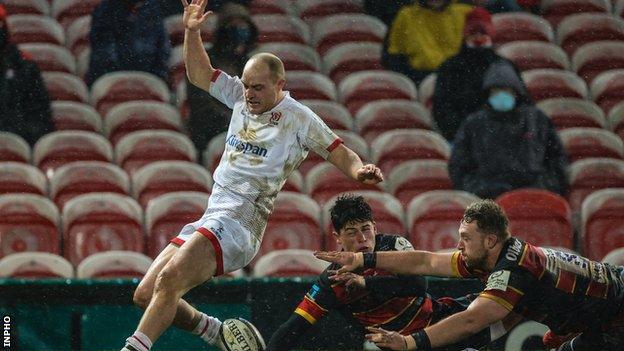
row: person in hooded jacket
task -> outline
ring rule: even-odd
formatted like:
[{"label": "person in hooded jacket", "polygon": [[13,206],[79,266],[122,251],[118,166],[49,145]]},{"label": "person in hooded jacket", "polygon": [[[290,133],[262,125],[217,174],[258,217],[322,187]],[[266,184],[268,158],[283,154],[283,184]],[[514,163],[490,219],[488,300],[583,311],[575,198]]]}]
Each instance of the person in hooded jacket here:
[{"label": "person in hooded jacket", "polygon": [[[214,36],[214,44],[208,51],[214,65],[230,75],[235,76],[240,76],[251,51],[255,48],[258,35],[258,29],[252,21],[247,8],[239,4],[231,3],[226,3],[220,8],[217,26]],[[187,78],[186,86],[187,90],[187,99],[190,111],[187,121],[187,128],[201,160],[202,152],[213,137],[227,130],[232,111],[207,92],[189,83]]]},{"label": "person in hooded jacket", "polygon": [[168,82],[168,62],[171,49],[159,3],[155,0],[103,0],[96,8],[92,15],[92,23],[90,33],[91,53],[88,71],[86,75],[86,83],[90,86],[98,78],[106,73],[127,70],[149,72]]},{"label": "person in hooded jacket", "polygon": [[32,146],[42,136],[54,130],[48,92],[43,80],[39,69],[35,63],[27,59],[27,53],[20,52],[15,44],[11,43],[6,19],[7,13],[5,7],[0,4],[0,131],[6,131],[21,136]]},{"label": "person in hooded jacket", "polygon": [[520,188],[542,188],[564,196],[568,191],[568,181],[566,170],[568,158],[551,120],[530,101],[521,79],[512,66],[505,62],[500,61],[492,64],[485,73],[482,90],[486,97],[487,103],[479,110],[468,116],[461,125],[455,139],[448,167],[450,176],[455,189],[468,191],[482,198],[494,198],[507,191]]},{"label": "person in hooded jacket", "polygon": [[480,108],[484,103],[481,91],[484,73],[493,62],[503,61],[513,66],[517,73],[521,74],[512,62],[498,55],[493,48],[492,41],[495,32],[490,13],[483,8],[476,8],[467,15],[463,33],[463,44],[458,54],[445,61],[437,71],[436,83],[434,92],[432,113],[439,131],[451,143],[463,119]]}]

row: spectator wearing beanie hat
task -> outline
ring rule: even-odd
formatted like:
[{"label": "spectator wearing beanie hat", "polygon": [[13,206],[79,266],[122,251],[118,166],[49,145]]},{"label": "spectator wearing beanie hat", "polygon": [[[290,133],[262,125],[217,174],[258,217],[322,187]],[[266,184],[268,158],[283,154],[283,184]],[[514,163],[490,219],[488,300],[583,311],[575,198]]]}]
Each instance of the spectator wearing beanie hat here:
[{"label": "spectator wearing beanie hat", "polygon": [[9,30],[6,19],[7,12],[4,6],[0,5],[0,131],[9,132],[21,136],[32,146],[42,135],[53,131],[53,125],[49,97],[39,69],[36,64],[28,59],[28,54],[20,52],[16,46],[10,40]]},{"label": "spectator wearing beanie hat", "polygon": [[484,73],[493,62],[503,61],[509,63],[519,73],[515,65],[508,60],[496,54],[492,46],[492,39],[495,33],[490,13],[482,8],[476,8],[467,15],[463,33],[463,44],[458,54],[448,59],[438,69],[433,99],[433,116],[440,132],[447,140],[452,141],[463,120],[470,114],[483,106],[485,99],[482,92],[482,86]]}]

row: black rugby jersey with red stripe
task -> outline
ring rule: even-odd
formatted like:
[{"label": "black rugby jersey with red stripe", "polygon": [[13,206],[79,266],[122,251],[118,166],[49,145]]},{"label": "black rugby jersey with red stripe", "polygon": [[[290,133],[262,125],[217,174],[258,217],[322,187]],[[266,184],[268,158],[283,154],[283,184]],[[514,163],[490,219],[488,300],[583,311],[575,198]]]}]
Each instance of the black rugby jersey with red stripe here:
[{"label": "black rugby jersey with red stripe", "polygon": [[490,274],[469,269],[459,251],[453,255],[453,265],[456,275],[462,277],[476,277],[481,279],[487,284],[480,296],[491,299],[509,310],[546,325],[556,334],[564,335],[607,324],[624,309],[624,268],[592,261],[576,254],[534,246],[520,239],[512,237],[505,243],[494,268]]}]

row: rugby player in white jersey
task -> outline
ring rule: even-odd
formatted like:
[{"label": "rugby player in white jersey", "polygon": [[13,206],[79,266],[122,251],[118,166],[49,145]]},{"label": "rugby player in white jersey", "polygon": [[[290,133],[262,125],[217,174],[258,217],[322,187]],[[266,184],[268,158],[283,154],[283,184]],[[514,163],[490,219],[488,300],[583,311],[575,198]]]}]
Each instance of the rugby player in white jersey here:
[{"label": "rugby player in white jersey", "polygon": [[185,26],[184,57],[188,78],[191,83],[205,90],[233,110],[224,152],[219,165],[214,174],[214,186],[204,215],[198,221],[186,225],[156,259],[135,291],[134,302],[145,310],[137,329],[127,340],[123,350],[148,351],[161,334],[171,325],[193,332],[210,344],[220,346],[217,338],[221,321],[198,311],[182,299],[183,295],[196,286],[216,276],[242,268],[250,262],[260,247],[263,234],[275,197],[293,170],[297,168],[311,150],[325,158],[352,179],[368,184],[375,184],[384,180],[381,171],[374,164],[363,165],[361,159],[340,140],[311,110],[290,97],[288,92],[282,90],[285,84],[283,63],[275,56],[267,53],[253,56],[246,64],[241,78],[232,77],[213,67],[202,43],[200,27],[212,12],[204,12],[208,0],[182,0],[184,7],[183,22]]}]

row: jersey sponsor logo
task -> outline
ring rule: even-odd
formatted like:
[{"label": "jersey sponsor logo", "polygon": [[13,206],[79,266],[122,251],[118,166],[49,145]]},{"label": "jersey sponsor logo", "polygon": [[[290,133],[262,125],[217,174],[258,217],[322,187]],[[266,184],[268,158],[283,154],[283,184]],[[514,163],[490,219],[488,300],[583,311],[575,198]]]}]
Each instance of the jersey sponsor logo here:
[{"label": "jersey sponsor logo", "polygon": [[522,243],[518,240],[517,239],[513,239],[514,241],[509,247],[505,256],[506,259],[510,261],[517,261],[520,255],[522,247]]},{"label": "jersey sponsor logo", "polygon": [[282,113],[280,112],[272,112],[269,121],[271,125],[276,126],[277,126],[282,116]]},{"label": "jersey sponsor logo", "polygon": [[494,272],[489,276],[487,281],[485,290],[497,290],[506,291],[508,284],[510,275],[510,271],[506,270],[503,270]]},{"label": "jersey sponsor logo", "polygon": [[229,145],[233,147],[238,151],[244,154],[248,154],[248,153],[263,157],[267,157],[268,149],[252,144],[254,143],[244,141],[239,139],[234,135],[229,135],[226,141],[226,145]]},{"label": "jersey sponsor logo", "polygon": [[412,245],[407,239],[402,237],[398,237],[395,242],[395,250],[398,251],[410,251],[414,250],[413,246]]},{"label": "jersey sponsor logo", "polygon": [[607,282],[607,275],[605,266],[598,262],[594,262],[584,257],[571,253],[564,252],[551,249],[542,248],[546,258],[546,269],[551,273],[557,276],[563,271],[569,272],[580,276],[588,278],[593,281],[603,284]]}]

